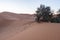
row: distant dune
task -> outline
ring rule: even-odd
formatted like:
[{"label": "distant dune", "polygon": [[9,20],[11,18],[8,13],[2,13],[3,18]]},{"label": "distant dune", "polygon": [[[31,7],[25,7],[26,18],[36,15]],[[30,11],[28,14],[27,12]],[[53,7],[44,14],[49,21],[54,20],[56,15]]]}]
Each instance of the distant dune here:
[{"label": "distant dune", "polygon": [[34,15],[24,14],[16,14],[9,12],[4,12],[0,13],[0,40],[60,40],[60,24],[54,23],[38,23],[34,22]]}]

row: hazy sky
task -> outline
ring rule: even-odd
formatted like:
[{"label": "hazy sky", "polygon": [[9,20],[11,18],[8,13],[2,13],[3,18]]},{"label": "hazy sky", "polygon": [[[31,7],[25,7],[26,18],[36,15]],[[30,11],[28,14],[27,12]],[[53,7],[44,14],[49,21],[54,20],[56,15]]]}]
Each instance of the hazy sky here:
[{"label": "hazy sky", "polygon": [[34,13],[36,9],[36,8],[40,6],[40,4],[45,4],[43,5],[49,6],[54,10],[56,10],[60,8],[60,0],[0,0],[0,12],[5,11],[15,12],[18,13]]}]

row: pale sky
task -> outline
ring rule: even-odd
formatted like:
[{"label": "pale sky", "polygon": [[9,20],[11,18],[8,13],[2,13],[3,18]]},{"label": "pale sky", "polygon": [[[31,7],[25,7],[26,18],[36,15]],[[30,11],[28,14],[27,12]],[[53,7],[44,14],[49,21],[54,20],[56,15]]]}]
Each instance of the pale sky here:
[{"label": "pale sky", "polygon": [[31,13],[29,14],[35,13],[35,10],[38,9],[36,8],[40,6],[40,4],[43,4],[47,6],[50,6],[52,10],[58,10],[60,7],[60,0],[0,0],[0,12],[6,11],[10,12],[21,13]]}]

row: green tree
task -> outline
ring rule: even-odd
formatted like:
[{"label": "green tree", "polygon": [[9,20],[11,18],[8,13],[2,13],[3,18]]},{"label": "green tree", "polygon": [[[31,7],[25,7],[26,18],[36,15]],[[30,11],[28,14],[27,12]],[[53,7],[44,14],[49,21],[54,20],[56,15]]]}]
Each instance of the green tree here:
[{"label": "green tree", "polygon": [[51,10],[50,7],[46,7],[46,9],[44,10],[46,10],[44,14],[45,14],[43,17],[44,20],[47,21],[47,22],[51,20],[52,16]]},{"label": "green tree", "polygon": [[37,8],[36,15],[36,21],[39,22],[40,22],[42,16],[42,20],[45,21],[50,21],[50,20],[52,17],[52,15],[50,7],[45,7],[45,5],[41,5],[39,6],[41,7]]},{"label": "green tree", "polygon": [[44,13],[45,5],[41,5],[39,6],[41,7],[37,8],[36,15],[36,21],[39,22],[40,22],[40,18],[41,18],[43,11]]}]

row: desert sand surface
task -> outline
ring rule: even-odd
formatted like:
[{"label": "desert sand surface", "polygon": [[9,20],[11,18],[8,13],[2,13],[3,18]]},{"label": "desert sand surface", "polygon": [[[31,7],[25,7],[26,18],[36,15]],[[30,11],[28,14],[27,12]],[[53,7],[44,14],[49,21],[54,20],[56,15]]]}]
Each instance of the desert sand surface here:
[{"label": "desert sand surface", "polygon": [[40,23],[34,22],[34,16],[33,15],[23,14],[16,14],[8,12],[4,12],[0,13],[0,40],[60,40],[60,23]]}]

